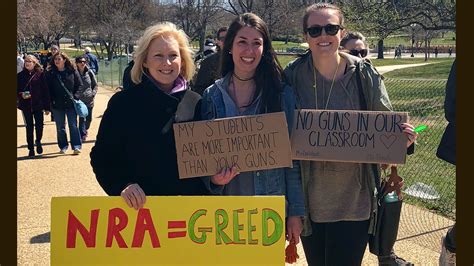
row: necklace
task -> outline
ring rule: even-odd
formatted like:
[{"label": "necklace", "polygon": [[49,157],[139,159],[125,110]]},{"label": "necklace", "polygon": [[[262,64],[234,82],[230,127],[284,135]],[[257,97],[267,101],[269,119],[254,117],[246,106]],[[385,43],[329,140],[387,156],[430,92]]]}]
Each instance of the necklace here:
[{"label": "necklace", "polygon": [[240,78],[234,71],[233,76],[236,77],[238,80],[243,81],[249,81],[253,79],[254,77],[253,76],[247,79],[243,78]]},{"label": "necklace", "polygon": [[[337,64],[337,66],[333,76],[332,81],[329,92],[328,97],[326,101],[325,108],[323,109],[327,109],[328,105],[331,95],[333,87],[338,70],[340,62],[340,60]],[[313,89],[314,87],[315,97],[315,101],[316,109],[318,109],[317,93],[316,84],[316,72],[315,68],[313,68],[314,84]],[[323,81],[323,88],[324,86],[324,79]],[[324,102],[324,98],[323,96],[323,100]]]},{"label": "necklace", "polygon": [[[229,92],[230,90],[231,95],[234,99],[234,101],[240,113],[240,109],[247,107],[251,104],[251,101],[255,92],[255,91],[253,92],[251,96],[247,102],[247,104],[239,105],[237,98],[236,91],[236,86],[233,78],[231,78],[231,86],[230,85],[229,87]],[[231,87],[233,88],[231,89],[230,89],[230,87]]]}]

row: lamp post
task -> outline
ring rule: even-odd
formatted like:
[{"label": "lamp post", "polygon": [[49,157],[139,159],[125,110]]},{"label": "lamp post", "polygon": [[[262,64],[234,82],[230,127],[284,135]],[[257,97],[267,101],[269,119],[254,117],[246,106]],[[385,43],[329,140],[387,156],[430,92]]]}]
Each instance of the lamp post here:
[{"label": "lamp post", "polygon": [[414,51],[415,35],[415,28],[416,24],[411,24],[412,34],[411,45],[412,43],[411,47],[412,45],[411,50],[411,57],[414,57]]}]

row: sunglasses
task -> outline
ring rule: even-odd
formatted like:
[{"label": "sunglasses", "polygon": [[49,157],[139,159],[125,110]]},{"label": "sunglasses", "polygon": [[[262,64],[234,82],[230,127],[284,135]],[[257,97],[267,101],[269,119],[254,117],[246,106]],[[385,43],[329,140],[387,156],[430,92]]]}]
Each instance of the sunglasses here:
[{"label": "sunglasses", "polygon": [[359,56],[363,58],[367,56],[368,52],[368,50],[367,49],[355,50],[357,49],[353,49],[349,51],[349,54],[356,56]]},{"label": "sunglasses", "polygon": [[86,61],[82,60],[81,61],[77,61],[77,63],[86,63]]},{"label": "sunglasses", "polygon": [[219,36],[217,39],[220,41],[224,41],[225,37],[226,36]]},{"label": "sunglasses", "polygon": [[310,37],[314,38],[319,37],[322,33],[323,28],[327,35],[331,35],[332,36],[336,35],[339,31],[341,29],[343,29],[343,27],[339,25],[328,24],[324,26],[320,26],[318,25],[307,28],[306,31],[310,36]]}]

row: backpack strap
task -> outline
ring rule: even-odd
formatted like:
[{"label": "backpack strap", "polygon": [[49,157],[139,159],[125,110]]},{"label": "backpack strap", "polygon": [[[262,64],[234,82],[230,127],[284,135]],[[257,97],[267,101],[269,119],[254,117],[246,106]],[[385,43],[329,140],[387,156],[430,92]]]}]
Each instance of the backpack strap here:
[{"label": "backpack strap", "polygon": [[[356,64],[356,78],[359,95],[360,100],[361,104],[361,109],[364,110],[368,110],[367,102],[366,99],[363,88],[361,74],[361,69],[360,65],[364,63],[363,62]],[[377,164],[370,164],[371,166],[371,170],[373,171],[375,186],[377,190],[378,194],[377,196],[379,200],[383,196],[381,192],[380,194],[381,188],[380,183],[377,177],[379,177]]]},{"label": "backpack strap", "polygon": [[177,107],[177,110],[174,118],[175,122],[179,122],[188,121],[193,119],[195,115],[195,108],[201,97],[200,95],[190,90],[187,90]]},{"label": "backpack strap", "polygon": [[172,127],[173,123],[178,122],[190,121],[194,118],[196,106],[199,101],[202,97],[200,95],[188,89],[184,94],[182,98],[177,107],[177,109],[174,115],[169,118],[168,122],[164,126],[161,131],[162,134],[166,134]]}]

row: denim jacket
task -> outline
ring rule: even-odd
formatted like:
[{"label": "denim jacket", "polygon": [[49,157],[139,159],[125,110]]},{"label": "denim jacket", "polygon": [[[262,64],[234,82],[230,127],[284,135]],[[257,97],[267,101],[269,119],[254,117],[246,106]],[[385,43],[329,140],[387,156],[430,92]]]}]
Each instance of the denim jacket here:
[{"label": "denim jacket", "polygon": [[[281,168],[265,170],[252,171],[254,181],[255,195],[285,195],[286,207],[286,216],[304,216],[305,213],[304,200],[301,183],[300,161],[293,161],[293,168]],[[227,89],[232,74],[229,74],[218,80],[212,85],[206,89],[203,95],[202,108],[202,118],[208,120],[226,117],[224,102],[222,93],[218,88]],[[295,107],[295,98],[292,90],[289,86],[285,85],[282,94],[282,109],[285,113],[290,133],[293,120],[293,116]],[[211,194],[222,194],[224,186],[216,185],[210,181],[210,175],[202,178],[206,186],[211,192]]]}]

